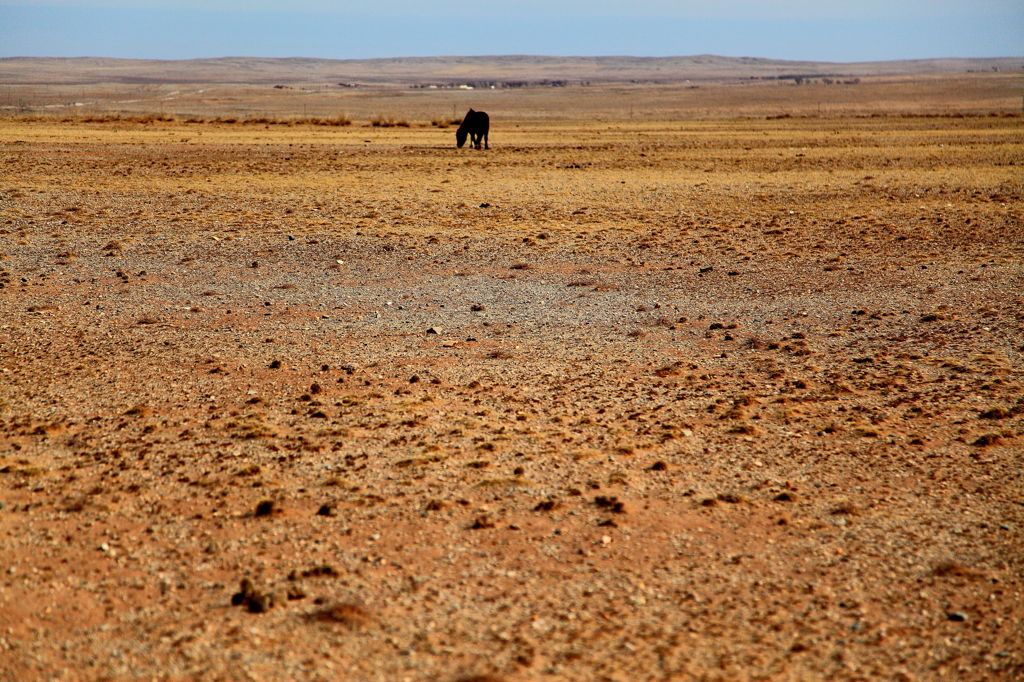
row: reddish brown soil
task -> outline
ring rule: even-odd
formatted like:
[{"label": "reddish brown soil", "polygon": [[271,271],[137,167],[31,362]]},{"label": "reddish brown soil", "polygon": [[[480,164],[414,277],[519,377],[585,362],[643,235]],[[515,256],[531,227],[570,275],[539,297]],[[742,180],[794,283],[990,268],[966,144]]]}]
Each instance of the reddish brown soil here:
[{"label": "reddish brown soil", "polygon": [[506,123],[487,152],[449,149],[451,130],[0,121],[0,679],[350,679],[355,680],[1012,679],[1023,675],[1024,243],[1020,117]]}]

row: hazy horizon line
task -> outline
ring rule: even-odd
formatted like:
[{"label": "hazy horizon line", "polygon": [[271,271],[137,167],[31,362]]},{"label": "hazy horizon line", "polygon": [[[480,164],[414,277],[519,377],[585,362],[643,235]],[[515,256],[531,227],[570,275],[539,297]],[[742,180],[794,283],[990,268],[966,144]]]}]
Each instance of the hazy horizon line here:
[{"label": "hazy horizon line", "polygon": [[531,58],[554,59],[627,59],[660,60],[685,59],[708,57],[735,60],[755,60],[771,62],[838,64],[845,65],[954,60],[989,61],[1012,59],[1024,59],[1024,54],[1010,54],[984,57],[953,55],[883,59],[844,60],[824,59],[799,59],[745,55],[732,55],[713,53],[703,53],[668,55],[616,54],[495,53],[491,54],[461,54],[454,53],[438,55],[397,55],[385,57],[316,57],[299,55],[285,56],[262,56],[255,54],[230,54],[215,56],[166,58],[162,57],[119,57],[90,54],[71,56],[39,55],[22,55],[0,56],[0,61],[13,60],[73,60],[96,59],[115,61],[175,62],[253,59],[279,61],[299,60],[308,61],[346,62],[388,61],[397,60],[470,59]]}]

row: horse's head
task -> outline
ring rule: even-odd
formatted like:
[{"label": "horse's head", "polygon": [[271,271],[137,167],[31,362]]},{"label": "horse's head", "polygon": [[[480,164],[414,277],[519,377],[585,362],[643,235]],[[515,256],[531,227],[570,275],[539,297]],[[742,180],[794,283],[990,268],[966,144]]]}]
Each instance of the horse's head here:
[{"label": "horse's head", "polygon": [[467,137],[467,133],[462,127],[456,131],[456,139],[458,148],[462,148],[466,141]]}]

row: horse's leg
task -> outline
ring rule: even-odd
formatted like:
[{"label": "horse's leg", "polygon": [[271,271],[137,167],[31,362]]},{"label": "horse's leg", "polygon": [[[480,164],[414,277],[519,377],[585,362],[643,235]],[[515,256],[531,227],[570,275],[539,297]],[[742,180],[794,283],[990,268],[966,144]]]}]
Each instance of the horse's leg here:
[{"label": "horse's leg", "polygon": [[489,149],[488,138],[489,131],[488,131],[483,134],[484,143],[484,149]]}]

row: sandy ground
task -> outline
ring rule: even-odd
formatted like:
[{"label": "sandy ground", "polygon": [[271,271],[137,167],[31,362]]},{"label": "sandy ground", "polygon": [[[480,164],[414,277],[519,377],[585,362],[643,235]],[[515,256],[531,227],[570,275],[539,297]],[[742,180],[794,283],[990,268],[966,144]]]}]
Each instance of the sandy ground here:
[{"label": "sandy ground", "polygon": [[0,121],[0,679],[349,679],[353,680],[1014,679],[1024,675],[1024,470],[1024,234],[1021,197],[1024,137],[1019,116],[957,118],[811,118],[657,122],[501,121],[488,152],[452,148],[452,129]]}]

